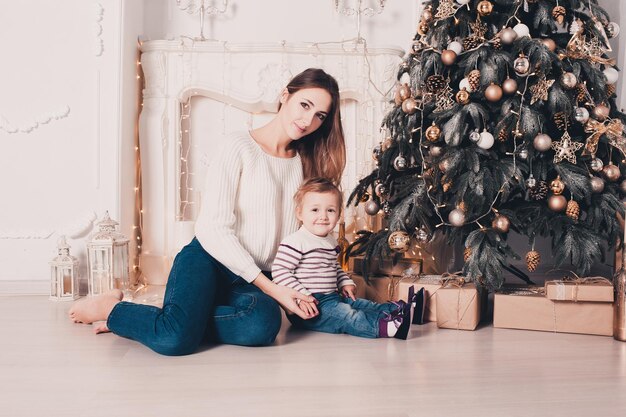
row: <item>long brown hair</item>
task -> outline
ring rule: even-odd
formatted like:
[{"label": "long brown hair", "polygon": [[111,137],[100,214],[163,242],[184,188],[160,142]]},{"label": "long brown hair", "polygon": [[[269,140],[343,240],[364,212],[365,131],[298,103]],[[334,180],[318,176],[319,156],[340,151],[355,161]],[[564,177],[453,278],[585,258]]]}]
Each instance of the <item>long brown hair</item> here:
[{"label": "long brown hair", "polygon": [[331,95],[331,106],[327,116],[317,130],[296,141],[292,141],[290,146],[298,152],[302,160],[304,179],[306,180],[315,177],[322,177],[331,179],[335,185],[339,186],[346,161],[346,152],[340,112],[340,99],[337,81],[330,75],[321,69],[309,68],[294,77],[286,87],[288,93],[292,94],[300,90],[310,88],[320,88],[326,90]]}]

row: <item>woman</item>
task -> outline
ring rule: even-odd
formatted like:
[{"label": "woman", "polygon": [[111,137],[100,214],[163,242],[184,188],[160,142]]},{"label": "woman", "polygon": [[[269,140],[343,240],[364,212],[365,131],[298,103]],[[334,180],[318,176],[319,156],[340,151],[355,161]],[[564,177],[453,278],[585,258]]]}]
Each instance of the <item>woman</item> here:
[{"label": "woman", "polygon": [[195,227],[196,236],[175,258],[168,280],[162,308],[121,301],[121,290],[79,301],[71,309],[69,315],[74,322],[90,323],[107,320],[95,328],[96,332],[110,331],[121,336],[133,339],[164,355],[183,355],[195,352],[205,338],[215,342],[248,346],[269,345],[274,341],[281,324],[280,304],[288,313],[294,313],[304,319],[314,317],[298,306],[299,300],[314,302],[314,298],[275,284],[269,278],[271,265],[280,241],[298,229],[293,197],[304,178],[325,177],[339,184],[345,164],[345,147],[339,107],[339,92],[336,80],[321,69],[307,69],[292,79],[281,94],[278,114],[268,123],[255,130],[234,135],[209,166],[200,211]]}]

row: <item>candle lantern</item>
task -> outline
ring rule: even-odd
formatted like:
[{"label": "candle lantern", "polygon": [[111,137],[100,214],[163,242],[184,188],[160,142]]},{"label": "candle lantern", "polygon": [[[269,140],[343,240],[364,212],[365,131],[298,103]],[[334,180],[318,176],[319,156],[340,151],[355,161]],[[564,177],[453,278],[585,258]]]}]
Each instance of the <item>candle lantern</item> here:
[{"label": "candle lantern", "polygon": [[107,211],[103,219],[98,224],[99,230],[91,235],[87,244],[88,254],[88,269],[89,273],[88,282],[88,287],[89,295],[93,296],[101,294],[113,289],[119,289],[124,290],[129,288],[129,240],[122,234],[116,230],[119,223],[111,219]]},{"label": "candle lantern", "polygon": [[50,299],[56,301],[71,301],[79,298],[78,271],[78,261],[76,257],[70,255],[70,246],[67,242],[65,236],[61,236],[57,244],[58,254],[50,263],[51,271],[51,276]]}]

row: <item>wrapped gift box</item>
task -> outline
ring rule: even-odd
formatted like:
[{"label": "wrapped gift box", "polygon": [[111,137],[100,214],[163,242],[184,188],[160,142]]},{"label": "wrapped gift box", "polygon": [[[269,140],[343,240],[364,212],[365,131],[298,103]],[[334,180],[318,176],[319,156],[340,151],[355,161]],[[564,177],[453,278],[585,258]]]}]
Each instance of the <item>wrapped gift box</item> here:
[{"label": "wrapped gift box", "polygon": [[436,298],[436,293],[442,286],[443,281],[440,275],[428,275],[413,279],[414,278],[381,277],[383,276],[370,277],[370,285],[367,285],[364,280],[360,275],[352,275],[352,279],[354,280],[357,287],[357,297],[371,300],[380,303],[402,300],[406,302],[408,294],[409,287],[413,286],[416,292],[421,288],[425,288],[425,321],[437,321]]},{"label": "wrapped gift box", "polygon": [[[368,271],[370,275],[397,276],[403,275],[403,271],[412,268],[414,274],[420,274],[422,270],[422,259],[414,258],[402,258],[393,266],[391,260],[383,260],[381,264],[378,260],[371,261],[370,263]],[[363,266],[364,260],[362,256],[359,256],[351,259],[353,263],[352,270],[357,274],[363,274]]]},{"label": "wrapped gift box", "polygon": [[512,290],[502,293],[496,293],[494,297],[494,327],[585,334],[611,336],[613,332],[612,328],[613,320],[613,307],[611,302],[592,302],[582,301],[576,302],[551,300],[540,293],[540,288],[531,288]]},{"label": "wrapped gift box", "polygon": [[446,284],[436,292],[436,312],[437,324],[439,328],[446,328],[464,330],[475,330],[480,321],[483,305],[486,305],[486,292],[479,288],[473,283],[459,283],[459,281],[453,281]]},{"label": "wrapped gift box", "polygon": [[557,301],[576,301],[605,302],[613,302],[613,286],[609,280],[599,277],[592,277],[573,280],[562,280],[546,281],[545,288],[546,298]]}]

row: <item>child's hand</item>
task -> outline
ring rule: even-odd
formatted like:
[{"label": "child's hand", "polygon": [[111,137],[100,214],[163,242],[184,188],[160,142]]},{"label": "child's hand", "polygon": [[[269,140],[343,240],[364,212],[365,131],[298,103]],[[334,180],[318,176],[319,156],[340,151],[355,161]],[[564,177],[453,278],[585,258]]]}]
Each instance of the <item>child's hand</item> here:
[{"label": "child's hand", "polygon": [[356,290],[356,286],[354,285],[347,285],[343,287],[342,288],[342,294],[344,297],[352,299],[354,302],[356,299],[354,293]]},{"label": "child's hand", "polygon": [[307,319],[312,318],[318,315],[319,313],[315,302],[310,302],[302,300],[301,299],[298,303],[299,308],[305,313],[307,314],[306,320]]}]

